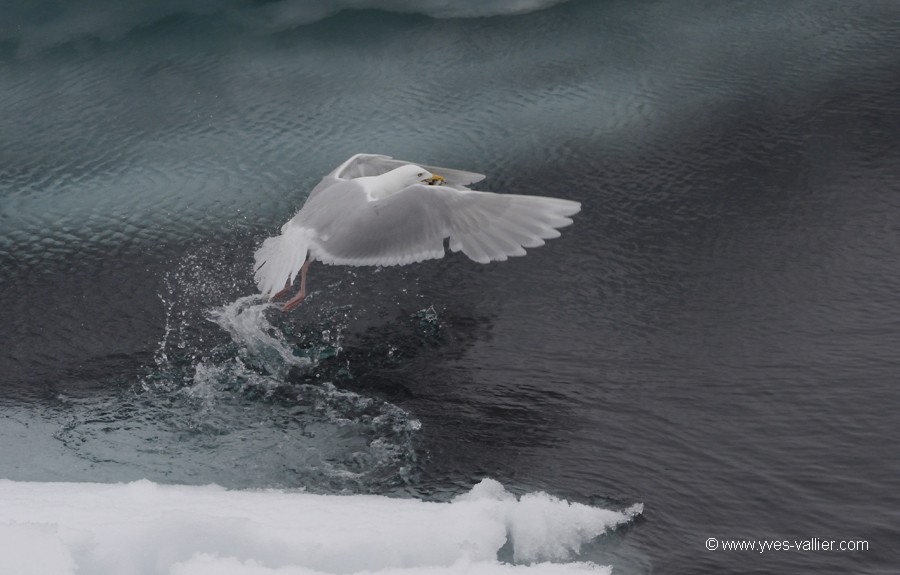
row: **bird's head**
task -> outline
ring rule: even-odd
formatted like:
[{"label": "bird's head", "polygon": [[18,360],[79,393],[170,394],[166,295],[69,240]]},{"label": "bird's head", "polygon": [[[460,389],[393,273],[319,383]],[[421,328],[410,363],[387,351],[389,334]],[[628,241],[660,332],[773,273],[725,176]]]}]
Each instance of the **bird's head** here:
[{"label": "bird's head", "polygon": [[408,164],[395,169],[390,173],[395,177],[397,182],[403,187],[421,183],[432,185],[442,183],[446,180],[441,176],[432,173],[426,169],[413,164]]}]

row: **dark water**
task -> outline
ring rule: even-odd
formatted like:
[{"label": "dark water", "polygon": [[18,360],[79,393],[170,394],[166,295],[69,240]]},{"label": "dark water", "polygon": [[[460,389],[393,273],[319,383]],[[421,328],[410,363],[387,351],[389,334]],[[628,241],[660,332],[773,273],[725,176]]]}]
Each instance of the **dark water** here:
[{"label": "dark water", "polygon": [[[0,33],[0,477],[23,480],[214,482],[235,487],[297,487],[324,492],[371,492],[444,499],[491,475],[518,492],[536,490],[612,507],[644,502],[644,519],[584,552],[621,573],[895,572],[900,531],[900,315],[900,4],[890,0],[729,2],[569,1],[517,16],[502,3],[367,3],[404,12],[336,11],[344,3],[106,3],[12,3]],[[322,174],[359,150],[488,173],[482,189],[564,197],[584,203],[574,226],[527,257],[483,267],[458,256],[398,269],[312,267],[310,300],[287,317],[250,300],[252,250],[296,210]],[[706,538],[868,540],[868,552],[706,551]]]}]

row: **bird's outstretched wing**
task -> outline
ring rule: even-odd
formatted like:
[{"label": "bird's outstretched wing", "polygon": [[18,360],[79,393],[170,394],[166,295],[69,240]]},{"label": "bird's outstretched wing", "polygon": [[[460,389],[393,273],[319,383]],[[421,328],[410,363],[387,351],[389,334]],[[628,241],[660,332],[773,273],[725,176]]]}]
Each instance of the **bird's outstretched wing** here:
[{"label": "bird's outstretched wing", "polygon": [[349,181],[329,187],[327,194],[309,198],[304,208],[287,226],[298,226],[309,234],[311,256],[325,263],[347,265],[400,265],[443,257],[446,237],[451,251],[461,251],[474,261],[484,263],[525,255],[525,248],[543,245],[545,239],[559,237],[557,229],[573,223],[569,217],[581,210],[578,202],[553,198],[481,192],[447,186],[414,185],[384,199],[369,201],[359,185]]}]

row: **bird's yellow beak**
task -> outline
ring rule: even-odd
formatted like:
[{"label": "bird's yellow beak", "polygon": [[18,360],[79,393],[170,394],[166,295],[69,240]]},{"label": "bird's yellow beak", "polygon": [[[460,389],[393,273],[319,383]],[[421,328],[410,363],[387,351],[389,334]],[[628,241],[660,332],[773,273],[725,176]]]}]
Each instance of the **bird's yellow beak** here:
[{"label": "bird's yellow beak", "polygon": [[442,184],[446,181],[445,178],[437,174],[432,174],[432,177],[422,181],[430,185],[435,185]]}]

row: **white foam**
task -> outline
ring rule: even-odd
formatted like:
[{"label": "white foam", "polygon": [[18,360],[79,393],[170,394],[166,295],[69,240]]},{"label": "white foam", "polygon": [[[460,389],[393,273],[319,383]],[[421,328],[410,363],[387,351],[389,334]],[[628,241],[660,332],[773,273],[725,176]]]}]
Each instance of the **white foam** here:
[{"label": "white foam", "polygon": [[[230,491],[217,486],[172,486],[143,481],[126,484],[12,482],[0,479],[0,573],[15,575],[45,574],[136,575],[141,574],[204,575],[255,574],[301,575],[366,573],[379,574],[501,573],[520,572],[559,573],[610,572],[588,562],[547,563],[573,559],[580,546],[641,513],[641,504],[620,513],[564,501],[539,492],[516,498],[495,481],[487,479],[449,504],[366,495],[332,496],[280,491]],[[509,537],[518,566],[498,562],[497,554]]]}]

